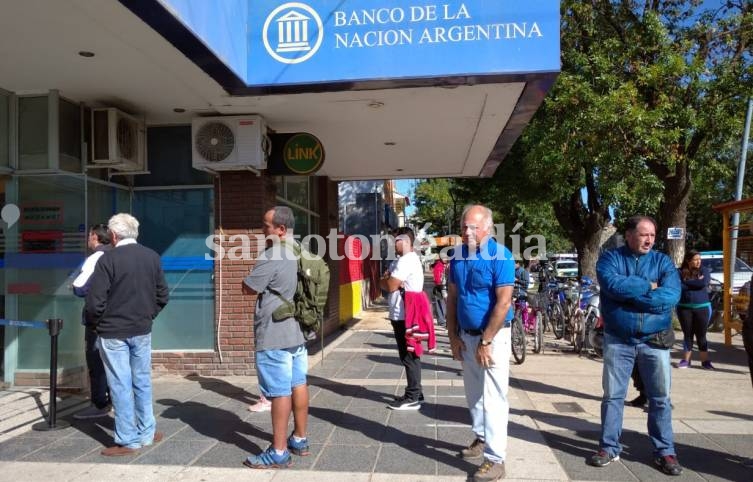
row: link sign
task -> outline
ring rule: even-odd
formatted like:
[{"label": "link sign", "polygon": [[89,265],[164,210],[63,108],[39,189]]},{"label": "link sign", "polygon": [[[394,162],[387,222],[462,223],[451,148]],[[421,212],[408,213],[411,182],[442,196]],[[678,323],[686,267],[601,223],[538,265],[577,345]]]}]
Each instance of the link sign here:
[{"label": "link sign", "polygon": [[311,175],[318,171],[323,164],[325,157],[325,152],[321,141],[315,136],[309,133],[294,133],[290,134],[274,134],[270,136],[272,141],[272,152],[268,164],[268,170],[270,175]]}]

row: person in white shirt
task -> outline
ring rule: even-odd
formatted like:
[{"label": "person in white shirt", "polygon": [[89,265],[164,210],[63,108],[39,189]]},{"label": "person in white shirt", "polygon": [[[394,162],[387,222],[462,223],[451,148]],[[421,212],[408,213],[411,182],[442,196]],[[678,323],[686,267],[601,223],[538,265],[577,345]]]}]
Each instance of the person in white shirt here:
[{"label": "person in white shirt", "polygon": [[[97,346],[98,335],[93,327],[86,326],[82,319],[85,326],[85,350],[87,366],[90,381],[91,405],[75,414],[74,419],[81,420],[98,418],[108,415],[111,409],[111,403],[105,370]],[[79,273],[72,284],[73,291],[76,296],[84,298],[89,290],[91,276],[100,257],[112,247],[110,235],[106,224],[94,224],[88,231],[87,246],[93,252],[84,262]]]},{"label": "person in white shirt", "polygon": [[408,350],[406,338],[405,305],[402,291],[423,292],[424,276],[422,264],[418,254],[413,251],[414,233],[410,228],[399,228],[396,232],[395,247],[396,253],[400,256],[392,264],[381,280],[380,286],[389,292],[389,316],[395,336],[401,361],[406,371],[407,386],[404,395],[397,399],[387,407],[394,410],[418,410],[424,398],[421,383],[421,363],[420,356]]}]

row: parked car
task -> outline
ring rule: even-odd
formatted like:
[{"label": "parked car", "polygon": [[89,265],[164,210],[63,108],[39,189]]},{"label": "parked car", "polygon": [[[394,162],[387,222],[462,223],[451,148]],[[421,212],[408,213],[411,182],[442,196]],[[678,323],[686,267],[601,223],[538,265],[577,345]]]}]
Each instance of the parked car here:
[{"label": "parked car", "polygon": [[556,278],[576,278],[578,275],[578,265],[577,261],[570,259],[561,259],[554,262],[554,270]]},{"label": "parked car", "polygon": [[[711,280],[720,284],[724,285],[724,257],[722,251],[705,251],[700,253],[703,266],[708,268],[711,276]],[[733,293],[738,293],[741,287],[751,280],[753,273],[753,269],[741,259],[737,258],[735,264],[735,271],[732,285]]]}]

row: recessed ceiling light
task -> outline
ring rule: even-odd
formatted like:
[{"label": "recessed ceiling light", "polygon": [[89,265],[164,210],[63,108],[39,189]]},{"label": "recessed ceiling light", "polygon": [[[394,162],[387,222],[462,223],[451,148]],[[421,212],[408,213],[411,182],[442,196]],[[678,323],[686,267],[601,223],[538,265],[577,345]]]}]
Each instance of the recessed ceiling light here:
[{"label": "recessed ceiling light", "polygon": [[95,56],[95,53],[90,51],[79,51],[78,54],[79,55],[86,58],[90,58]]},{"label": "recessed ceiling light", "polygon": [[382,102],[376,101],[372,101],[367,104],[370,108],[376,109],[380,108],[384,106],[384,103]]},{"label": "recessed ceiling light", "polygon": [[186,109],[182,108],[175,108],[174,107],[173,112],[178,113],[182,113],[186,112]]},{"label": "recessed ceiling light", "polygon": [[391,141],[384,142],[384,145],[389,146],[395,146],[396,144],[396,142],[392,141]]},{"label": "recessed ceiling light", "polygon": [[399,168],[395,170],[398,172],[402,172],[405,170],[401,168]]}]

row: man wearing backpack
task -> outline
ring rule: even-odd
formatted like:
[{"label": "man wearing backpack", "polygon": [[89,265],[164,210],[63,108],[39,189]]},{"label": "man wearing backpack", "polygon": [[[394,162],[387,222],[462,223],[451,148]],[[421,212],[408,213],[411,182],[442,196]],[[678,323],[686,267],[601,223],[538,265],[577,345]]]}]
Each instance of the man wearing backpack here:
[{"label": "man wearing backpack", "polygon": [[[247,467],[260,469],[283,468],[291,465],[291,453],[302,456],[309,455],[309,444],[306,437],[309,400],[307,383],[308,355],[301,326],[294,316],[273,321],[273,313],[288,300],[293,300],[296,294],[298,271],[298,263],[294,250],[293,229],[295,222],[292,210],[285,206],[277,206],[264,214],[263,221],[263,231],[268,246],[258,258],[249,276],[243,282],[246,293],[257,294],[254,323],[257,374],[261,393],[273,403],[271,410],[273,438],[271,446],[259,455],[250,456],[243,462]],[[294,418],[294,431],[288,438],[287,430],[291,412]]]}]

